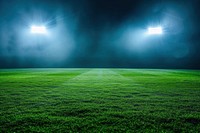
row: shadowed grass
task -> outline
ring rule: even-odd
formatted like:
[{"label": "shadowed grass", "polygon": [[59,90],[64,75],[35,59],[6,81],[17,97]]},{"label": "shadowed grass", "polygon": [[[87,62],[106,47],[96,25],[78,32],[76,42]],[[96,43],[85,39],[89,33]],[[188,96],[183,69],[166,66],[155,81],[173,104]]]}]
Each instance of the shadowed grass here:
[{"label": "shadowed grass", "polygon": [[139,69],[14,69],[8,70],[2,69],[0,72],[0,132],[88,132],[174,132],[200,132],[200,71],[184,70],[161,70]]}]

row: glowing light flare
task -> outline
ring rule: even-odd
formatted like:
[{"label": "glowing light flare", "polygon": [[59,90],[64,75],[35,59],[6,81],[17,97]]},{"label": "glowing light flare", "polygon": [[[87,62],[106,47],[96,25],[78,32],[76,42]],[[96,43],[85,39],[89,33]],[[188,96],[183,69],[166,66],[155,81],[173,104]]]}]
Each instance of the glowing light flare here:
[{"label": "glowing light flare", "polygon": [[160,26],[158,27],[149,27],[148,30],[148,34],[162,34],[163,32],[162,27]]},{"label": "glowing light flare", "polygon": [[37,26],[33,25],[33,27],[32,25],[30,31],[31,29],[31,33],[36,34],[47,34],[47,30],[45,26]]}]

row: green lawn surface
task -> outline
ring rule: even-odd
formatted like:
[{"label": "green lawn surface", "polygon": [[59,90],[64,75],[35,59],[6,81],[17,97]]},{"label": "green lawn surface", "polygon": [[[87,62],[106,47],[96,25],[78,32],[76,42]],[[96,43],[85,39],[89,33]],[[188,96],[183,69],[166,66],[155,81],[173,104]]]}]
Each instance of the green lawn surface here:
[{"label": "green lawn surface", "polygon": [[0,132],[88,132],[153,132],[192,132],[190,133],[200,132],[200,71],[196,70],[178,70],[156,69],[0,69]]}]

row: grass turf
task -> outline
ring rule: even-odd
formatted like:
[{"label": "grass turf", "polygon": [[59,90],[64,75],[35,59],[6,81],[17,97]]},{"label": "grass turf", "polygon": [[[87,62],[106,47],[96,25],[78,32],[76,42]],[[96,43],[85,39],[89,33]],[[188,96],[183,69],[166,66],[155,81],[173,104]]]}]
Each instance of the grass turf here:
[{"label": "grass turf", "polygon": [[2,69],[0,72],[0,132],[126,132],[200,132],[200,71],[184,70],[160,70],[138,69],[9,69]]}]

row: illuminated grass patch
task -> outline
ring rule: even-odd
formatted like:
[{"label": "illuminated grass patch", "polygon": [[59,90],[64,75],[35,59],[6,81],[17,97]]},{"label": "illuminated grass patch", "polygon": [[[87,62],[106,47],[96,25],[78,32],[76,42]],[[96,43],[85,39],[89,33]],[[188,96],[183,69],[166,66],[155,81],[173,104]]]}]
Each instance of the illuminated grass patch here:
[{"label": "illuminated grass patch", "polygon": [[144,132],[193,132],[200,131],[200,71],[178,70],[159,70],[137,69],[12,69],[10,70],[0,70],[0,132],[64,132],[68,131],[79,132],[123,132],[127,131]]}]

